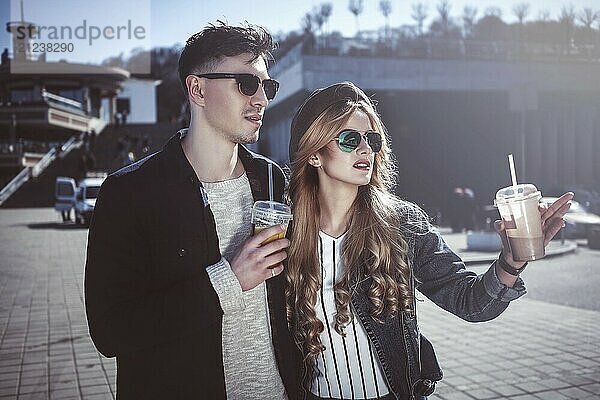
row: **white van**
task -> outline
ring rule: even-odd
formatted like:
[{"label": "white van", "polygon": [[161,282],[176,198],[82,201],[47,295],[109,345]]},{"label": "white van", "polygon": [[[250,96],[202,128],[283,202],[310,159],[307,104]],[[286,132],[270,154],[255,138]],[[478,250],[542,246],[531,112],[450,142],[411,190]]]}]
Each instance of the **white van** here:
[{"label": "white van", "polygon": [[65,177],[57,177],[55,185],[55,210],[61,213],[62,221],[66,222],[71,220],[71,211],[74,207],[77,193],[77,186],[73,178]]},{"label": "white van", "polygon": [[64,177],[57,177],[56,181],[55,192],[56,201],[55,208],[62,216],[63,222],[69,221],[72,208],[74,210],[75,218],[75,223],[89,226],[100,187],[107,175],[102,173],[99,177],[89,177],[81,180],[76,184],[74,178]]}]

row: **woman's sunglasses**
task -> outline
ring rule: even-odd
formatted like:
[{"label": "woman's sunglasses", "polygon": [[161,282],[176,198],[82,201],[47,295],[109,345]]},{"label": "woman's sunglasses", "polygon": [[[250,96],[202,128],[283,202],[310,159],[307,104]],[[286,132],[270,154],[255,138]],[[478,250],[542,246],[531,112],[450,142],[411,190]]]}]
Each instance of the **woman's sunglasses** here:
[{"label": "woman's sunglasses", "polygon": [[235,79],[238,85],[238,88],[241,93],[247,96],[253,96],[262,84],[267,99],[272,100],[277,93],[280,83],[273,79],[269,79],[261,80],[258,76],[247,73],[208,73],[198,75],[194,74],[195,76],[210,79]]},{"label": "woman's sunglasses", "polygon": [[380,151],[382,147],[382,137],[380,133],[373,131],[367,131],[363,134],[355,130],[345,130],[340,132],[336,138],[331,139],[337,141],[339,148],[344,152],[352,152],[358,148],[363,138],[375,154]]}]

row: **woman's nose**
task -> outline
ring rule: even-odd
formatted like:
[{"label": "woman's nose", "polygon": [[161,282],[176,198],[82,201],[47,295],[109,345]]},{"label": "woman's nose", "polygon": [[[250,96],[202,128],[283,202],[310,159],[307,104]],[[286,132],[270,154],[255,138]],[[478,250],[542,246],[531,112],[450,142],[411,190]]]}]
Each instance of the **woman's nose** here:
[{"label": "woman's nose", "polygon": [[368,154],[372,153],[372,149],[371,147],[366,140],[366,138],[365,137],[361,137],[361,141],[357,150],[359,154]]}]

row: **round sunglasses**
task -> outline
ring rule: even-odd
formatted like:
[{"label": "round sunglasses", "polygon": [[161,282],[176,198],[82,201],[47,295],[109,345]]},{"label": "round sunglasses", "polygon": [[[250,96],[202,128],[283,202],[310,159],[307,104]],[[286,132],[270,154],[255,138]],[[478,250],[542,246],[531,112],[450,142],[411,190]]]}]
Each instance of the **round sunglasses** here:
[{"label": "round sunglasses", "polygon": [[375,154],[380,151],[382,147],[382,136],[380,133],[373,131],[367,131],[363,134],[355,130],[345,130],[340,132],[336,138],[331,139],[337,141],[339,149],[348,153],[356,150],[359,146],[363,138],[368,145]]},{"label": "round sunglasses", "polygon": [[238,85],[238,88],[241,93],[247,96],[253,96],[258,90],[262,84],[267,100],[272,100],[275,96],[279,88],[279,82],[273,79],[268,79],[262,80],[256,75],[248,73],[207,73],[205,74],[194,74],[195,76],[210,79],[235,79]]}]

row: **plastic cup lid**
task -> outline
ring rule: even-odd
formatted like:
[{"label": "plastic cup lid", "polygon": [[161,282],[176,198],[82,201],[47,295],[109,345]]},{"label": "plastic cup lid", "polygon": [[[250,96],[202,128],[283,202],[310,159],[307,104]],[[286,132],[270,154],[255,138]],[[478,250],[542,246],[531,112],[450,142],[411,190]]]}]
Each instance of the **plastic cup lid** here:
[{"label": "plastic cup lid", "polygon": [[534,184],[519,184],[515,186],[509,186],[501,189],[496,193],[496,197],[493,204],[497,205],[500,203],[505,203],[511,201],[520,201],[528,199],[534,197],[541,197],[541,193]]},{"label": "plastic cup lid", "polygon": [[273,201],[266,200],[264,201],[255,201],[252,212],[255,216],[260,217],[270,217],[282,218],[291,220],[292,216],[291,211],[289,206],[285,204]]}]

